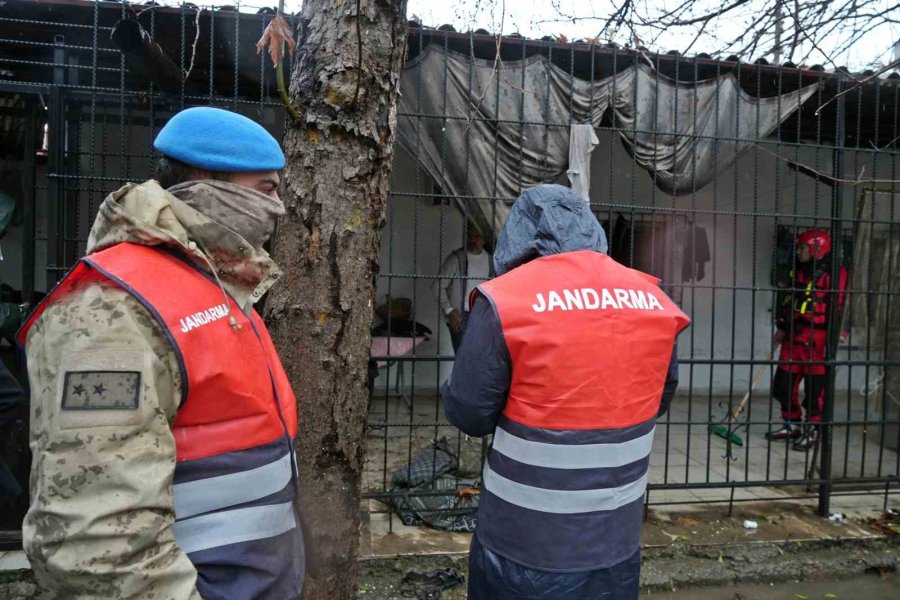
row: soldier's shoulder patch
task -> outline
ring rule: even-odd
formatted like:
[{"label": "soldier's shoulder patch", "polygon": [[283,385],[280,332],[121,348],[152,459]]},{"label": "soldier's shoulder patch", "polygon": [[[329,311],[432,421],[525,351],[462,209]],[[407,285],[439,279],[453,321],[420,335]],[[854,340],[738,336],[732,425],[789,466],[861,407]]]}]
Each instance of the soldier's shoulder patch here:
[{"label": "soldier's shoulder patch", "polygon": [[65,371],[61,406],[62,410],[137,410],[140,405],[142,375],[140,371],[92,370]]},{"label": "soldier's shoulder patch", "polygon": [[55,409],[58,415],[58,424],[61,429],[76,429],[101,426],[132,426],[141,424],[145,416],[145,389],[149,381],[151,355],[146,350],[95,346],[70,353],[62,362],[59,369]]}]

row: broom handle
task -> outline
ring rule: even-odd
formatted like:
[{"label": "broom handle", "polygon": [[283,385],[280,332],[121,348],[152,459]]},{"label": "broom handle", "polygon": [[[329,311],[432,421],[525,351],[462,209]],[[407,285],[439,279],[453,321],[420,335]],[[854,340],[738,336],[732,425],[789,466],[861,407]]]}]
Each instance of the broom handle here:
[{"label": "broom handle", "polygon": [[[737,408],[730,418],[730,422],[734,423],[742,412],[751,394],[768,371],[770,364],[766,364],[760,368],[751,384],[750,390],[745,395]],[[778,347],[775,345],[768,356],[767,361],[771,361]]]}]

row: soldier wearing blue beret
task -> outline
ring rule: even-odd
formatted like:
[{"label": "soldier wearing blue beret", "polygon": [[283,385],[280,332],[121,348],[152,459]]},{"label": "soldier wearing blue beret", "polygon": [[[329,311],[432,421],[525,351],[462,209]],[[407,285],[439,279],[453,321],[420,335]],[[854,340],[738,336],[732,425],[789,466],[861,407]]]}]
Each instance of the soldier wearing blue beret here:
[{"label": "soldier wearing blue beret", "polygon": [[266,328],[253,306],[278,279],[281,271],[263,248],[285,208],[278,197],[279,173],[286,161],[277,141],[262,126],[239,114],[202,106],[177,113],[159,133],[153,146],[162,154],[155,180],[125,186],[105,199],[91,231],[86,255],[35,311],[18,335],[27,353],[31,390],[32,503],[23,526],[23,542],[38,583],[56,598],[197,600],[201,598],[283,600],[300,596],[304,575],[304,549],[296,505],[297,473],[293,444],[297,431],[296,400]]}]

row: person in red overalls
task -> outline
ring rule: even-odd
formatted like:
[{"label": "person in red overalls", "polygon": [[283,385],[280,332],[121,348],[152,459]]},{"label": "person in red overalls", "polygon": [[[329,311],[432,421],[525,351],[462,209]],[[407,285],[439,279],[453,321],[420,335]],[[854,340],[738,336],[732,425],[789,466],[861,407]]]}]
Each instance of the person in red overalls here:
[{"label": "person in red overalls", "polygon": [[[779,307],[776,322],[775,344],[781,344],[780,361],[774,378],[772,394],[779,402],[784,423],[782,427],[767,434],[769,440],[794,440],[793,450],[804,451],[814,447],[818,440],[818,425],[821,421],[828,370],[824,363],[828,358],[827,346],[830,327],[839,325],[829,323],[830,304],[836,297],[839,312],[843,309],[848,272],[841,266],[838,284],[832,286],[831,237],[825,230],[808,230],[798,235],[796,268],[792,273],[791,293],[787,294]],[[799,385],[804,381],[804,401],[802,407],[799,399]],[[805,420],[806,428],[800,428]]]}]

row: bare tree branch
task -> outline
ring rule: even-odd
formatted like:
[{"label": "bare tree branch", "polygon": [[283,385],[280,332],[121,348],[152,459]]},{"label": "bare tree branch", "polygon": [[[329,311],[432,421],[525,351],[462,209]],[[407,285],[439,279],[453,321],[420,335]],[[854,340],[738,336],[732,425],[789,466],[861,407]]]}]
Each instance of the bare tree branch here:
[{"label": "bare tree branch", "polygon": [[[718,4],[709,0],[681,0],[673,6],[642,0],[615,0],[604,15],[592,9],[589,14],[563,14],[557,1],[552,3],[561,19],[545,19],[537,23],[595,21],[602,23],[598,39],[605,35],[629,42],[643,38],[654,45],[667,34],[683,32],[689,41],[684,52],[700,45],[714,43],[707,51],[735,54],[746,60],[755,52],[777,46],[788,48],[787,59],[793,61],[800,53],[804,60],[821,55],[826,63],[836,68],[842,63],[866,61],[859,58],[860,51],[874,53],[872,61],[887,51],[887,47],[859,48],[866,35],[873,40],[882,31],[891,38],[890,26],[900,22],[900,4],[875,0],[731,0],[726,4]],[[719,26],[711,24],[722,20],[746,24],[739,33],[721,39]],[[786,44],[776,32],[779,23],[785,20],[779,16],[786,17],[791,30],[784,32],[789,40]],[[782,7],[790,6],[782,16]]]},{"label": "bare tree branch", "polygon": [[900,67],[900,59],[897,59],[869,76],[858,80],[851,86],[832,97],[825,102],[815,111],[814,115],[818,116],[821,110],[833,101],[839,98],[870,81],[878,78],[882,74],[896,67]]}]

